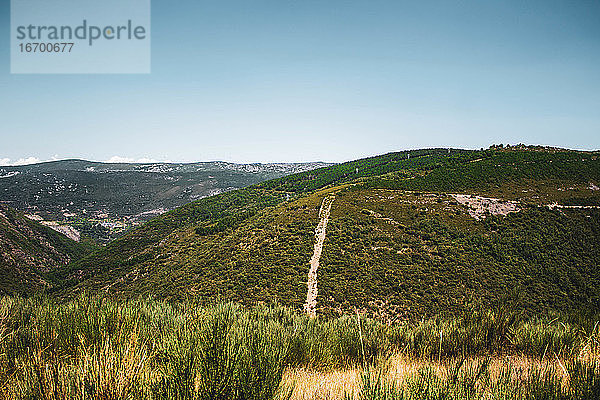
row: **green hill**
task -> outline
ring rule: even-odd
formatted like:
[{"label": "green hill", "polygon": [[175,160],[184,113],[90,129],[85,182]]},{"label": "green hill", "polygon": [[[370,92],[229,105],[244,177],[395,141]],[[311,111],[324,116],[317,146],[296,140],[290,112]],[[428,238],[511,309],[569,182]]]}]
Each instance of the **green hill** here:
[{"label": "green hill", "polygon": [[53,284],[48,278],[57,268],[88,254],[94,246],[88,243],[79,243],[72,240],[62,234],[27,218],[23,214],[4,205],[0,204],[0,294],[27,294],[33,291],[51,288]]},{"label": "green hill", "polygon": [[317,313],[340,314],[358,308],[385,319],[410,318],[418,315],[460,312],[478,303],[489,306],[506,303],[529,312],[556,310],[599,310],[600,212],[600,161],[597,153],[523,147],[480,151],[433,149],[387,154],[285,177],[191,203],[155,219],[90,256],[70,264],[53,278],[62,285],[59,295],[68,296],[83,290],[102,290],[117,296],[151,295],[168,298],[197,297],[207,300],[217,297],[243,302],[275,301],[301,309],[306,297],[308,272],[323,197],[335,195],[318,270]]}]

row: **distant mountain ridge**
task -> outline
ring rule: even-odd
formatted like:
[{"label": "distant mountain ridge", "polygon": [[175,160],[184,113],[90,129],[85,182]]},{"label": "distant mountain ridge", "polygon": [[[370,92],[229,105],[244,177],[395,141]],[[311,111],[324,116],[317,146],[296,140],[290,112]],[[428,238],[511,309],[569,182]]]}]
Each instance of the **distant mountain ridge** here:
[{"label": "distant mountain ridge", "polygon": [[223,161],[187,163],[106,163],[73,159],[18,166],[0,166],[0,202],[14,208],[34,215],[54,224],[67,225],[81,233],[102,241],[107,241],[121,232],[154,216],[197,199],[240,188],[266,180],[332,165],[324,162],[296,163],[266,163],[236,164]]},{"label": "distant mountain ridge", "polygon": [[[222,161],[190,162],[189,163],[169,162],[110,162],[90,161],[82,159],[66,159],[64,160],[46,161],[42,162],[22,165],[0,166],[0,172],[12,172],[35,171],[75,170],[94,172],[118,172],[127,171],[150,172],[170,172],[175,170],[182,172],[229,170],[252,172],[275,172],[296,173],[327,166],[334,165],[334,163],[319,162],[279,163],[237,163]],[[89,168],[95,169],[90,171]]]}]

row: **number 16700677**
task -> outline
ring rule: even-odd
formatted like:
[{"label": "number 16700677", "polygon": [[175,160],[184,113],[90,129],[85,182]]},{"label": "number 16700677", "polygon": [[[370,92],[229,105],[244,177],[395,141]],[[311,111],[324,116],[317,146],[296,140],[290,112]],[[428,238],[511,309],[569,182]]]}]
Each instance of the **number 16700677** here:
[{"label": "number 16700677", "polygon": [[20,43],[19,46],[21,52],[32,53],[40,52],[41,53],[45,52],[48,53],[58,53],[71,52],[73,47],[74,43],[64,43],[66,42],[58,43],[31,42],[33,43]]}]

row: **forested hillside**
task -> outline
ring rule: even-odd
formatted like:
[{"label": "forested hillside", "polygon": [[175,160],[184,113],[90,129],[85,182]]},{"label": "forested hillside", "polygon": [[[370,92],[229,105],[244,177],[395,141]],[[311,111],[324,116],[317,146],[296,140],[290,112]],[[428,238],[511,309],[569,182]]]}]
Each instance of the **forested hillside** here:
[{"label": "forested hillside", "polygon": [[51,288],[54,284],[46,278],[59,267],[90,253],[94,246],[85,240],[81,243],[76,242],[57,232],[25,217],[22,213],[0,204],[0,294],[30,294],[35,291]]},{"label": "forested hillside", "polygon": [[243,302],[274,301],[300,308],[306,298],[308,266],[313,252],[314,234],[323,197],[335,195],[318,274],[318,314],[337,314],[361,309],[383,319],[409,318],[425,314],[455,313],[478,304],[493,306],[506,303],[528,312],[598,309],[600,276],[597,266],[600,259],[599,204],[600,162],[596,153],[534,149],[469,151],[436,149],[390,154],[302,173],[191,203],[154,220],[89,257],[73,263],[52,278],[64,285],[58,294],[66,297],[83,290],[102,291],[120,296],[153,295],[166,298],[196,297],[207,300],[217,297]]},{"label": "forested hillside", "polygon": [[[291,200],[317,189],[355,180],[362,177],[373,176],[389,171],[425,171],[440,164],[453,163],[476,158],[477,152],[442,149],[431,149],[395,153],[359,160],[301,173],[255,185],[242,189],[199,200],[188,204],[163,215],[132,231],[124,237],[108,245],[106,249],[79,263],[72,265],[65,275],[57,277],[57,281],[71,285],[82,278],[111,270],[129,267],[151,259],[150,253],[160,243],[164,244],[168,237],[182,228],[192,228],[202,236],[205,233],[219,233],[242,224],[247,219],[263,209]],[[73,281],[73,270],[79,271],[77,280]]]}]

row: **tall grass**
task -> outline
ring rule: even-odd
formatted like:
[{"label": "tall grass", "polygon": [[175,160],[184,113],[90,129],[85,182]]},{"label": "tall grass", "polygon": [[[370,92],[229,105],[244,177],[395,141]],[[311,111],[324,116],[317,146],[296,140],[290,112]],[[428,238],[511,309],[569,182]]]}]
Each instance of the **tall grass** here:
[{"label": "tall grass", "polygon": [[[523,369],[516,367],[509,362],[505,362],[501,365],[492,367],[488,359],[484,358],[478,361],[467,361],[463,359],[457,359],[441,371],[428,364],[414,372],[397,379],[385,369],[385,365],[369,368],[362,373],[359,400],[430,400],[493,399],[518,400],[522,399],[567,400],[590,400],[600,398],[600,363],[596,361],[592,363],[584,363],[578,360],[570,360],[562,371],[558,365],[549,363],[533,366]],[[350,400],[352,396],[346,394],[346,400]]]},{"label": "tall grass", "polygon": [[[192,301],[174,303],[152,300],[133,300],[119,301],[90,296],[83,296],[64,303],[38,298],[0,298],[0,399],[268,399],[289,397],[289,389],[281,384],[285,368],[333,369],[359,366],[368,370],[394,352],[401,352],[412,357],[442,362],[474,356],[507,353],[524,354],[547,360],[598,359],[600,329],[589,322],[579,325],[566,320],[522,319],[510,314],[485,311],[458,318],[437,318],[391,326],[358,316],[345,316],[334,319],[311,319],[290,309],[275,305],[264,305],[248,308],[229,303],[200,306]],[[386,385],[382,375],[379,380],[365,382],[363,393],[396,393]],[[576,371],[570,381],[588,387],[589,381],[572,379],[588,375]],[[432,385],[440,384],[432,374],[421,377]]]},{"label": "tall grass", "polygon": [[292,332],[276,321],[254,319],[248,312],[233,304],[220,304],[200,309],[189,303],[175,306],[162,302],[129,301],[121,303],[95,298],[81,298],[65,304],[57,304],[47,300],[5,299],[0,302],[1,327],[0,348],[0,393],[5,398],[34,399],[218,399],[271,399],[278,393]]}]

